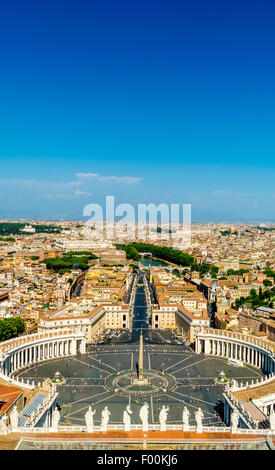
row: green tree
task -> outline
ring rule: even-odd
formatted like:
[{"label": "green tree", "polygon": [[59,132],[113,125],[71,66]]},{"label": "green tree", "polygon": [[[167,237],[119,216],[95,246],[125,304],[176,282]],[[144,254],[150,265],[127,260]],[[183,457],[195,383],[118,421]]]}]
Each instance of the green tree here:
[{"label": "green tree", "polygon": [[25,331],[25,322],[19,317],[13,317],[9,318],[5,318],[2,320],[0,320],[0,341],[4,341],[17,336]]}]

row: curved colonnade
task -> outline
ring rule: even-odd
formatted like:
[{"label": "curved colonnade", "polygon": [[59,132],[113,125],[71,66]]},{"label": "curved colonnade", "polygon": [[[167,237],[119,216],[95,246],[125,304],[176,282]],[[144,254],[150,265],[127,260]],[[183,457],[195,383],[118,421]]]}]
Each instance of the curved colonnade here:
[{"label": "curved colonnade", "polygon": [[[1,343],[0,346],[0,376],[5,379],[19,386],[18,380],[12,378],[13,374],[19,370],[27,366],[31,366],[40,362],[66,356],[76,355],[78,350],[81,354],[86,352],[86,344],[85,333],[78,329],[67,329],[65,330],[53,330],[49,332],[38,333],[15,338]],[[34,385],[29,387],[33,389]]]},{"label": "curved colonnade", "polygon": [[267,375],[272,375],[275,371],[275,344],[272,342],[267,340],[259,339],[250,335],[246,335],[241,333],[235,333],[224,330],[218,330],[210,328],[202,328],[197,334],[195,341],[195,349],[196,353],[203,353],[207,355],[211,355],[239,361],[259,369]]},{"label": "curved colonnade", "polygon": [[[79,329],[67,329],[65,330],[56,330],[19,337],[8,341],[2,342],[0,346],[0,376],[6,380],[22,387],[35,388],[34,384],[27,385],[12,377],[16,372],[22,368],[36,364],[40,362],[66,356],[76,355],[78,351],[83,354],[86,350],[86,344],[85,333]],[[197,353],[235,359],[260,369],[268,376],[264,381],[269,381],[274,380],[275,370],[275,346],[272,342],[260,339],[247,335],[208,328],[201,328],[196,337],[195,342],[195,349]],[[236,389],[243,387],[235,384]],[[265,433],[264,429],[259,431]],[[227,424],[230,425],[229,419]],[[261,378],[261,382],[265,379]]]}]

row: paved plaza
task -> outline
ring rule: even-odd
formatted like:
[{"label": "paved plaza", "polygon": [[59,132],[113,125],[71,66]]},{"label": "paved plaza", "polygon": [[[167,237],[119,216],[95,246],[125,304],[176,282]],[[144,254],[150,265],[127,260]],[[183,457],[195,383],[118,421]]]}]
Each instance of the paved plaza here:
[{"label": "paved plaza", "polygon": [[140,408],[146,400],[150,406],[149,423],[158,423],[158,413],[163,404],[169,405],[169,410],[167,423],[181,423],[181,416],[185,404],[190,412],[190,424],[195,424],[194,412],[200,407],[204,414],[203,425],[222,425],[219,415],[222,411],[222,405],[218,403],[222,400],[222,389],[215,384],[215,379],[222,369],[228,378],[233,378],[240,382],[248,382],[263,375],[260,371],[249,366],[239,368],[227,363],[227,359],[195,354],[190,349],[175,345],[165,346],[156,346],[150,345],[144,347],[144,370],[154,371],[158,370],[175,378],[176,387],[166,393],[152,394],[128,394],[126,389],[122,395],[107,388],[105,379],[110,376],[115,376],[122,371],[131,370],[136,374],[136,365],[138,361],[138,344],[121,344],[113,346],[105,345],[95,348],[89,347],[85,355],[79,354],[75,357],[61,358],[42,363],[30,369],[22,371],[19,375],[40,381],[48,377],[52,378],[57,370],[66,378],[66,384],[58,386],[58,402],[61,414],[61,423],[71,425],[85,425],[84,415],[90,404],[97,410],[94,419],[96,426],[100,424],[102,409],[107,405],[111,411],[110,424],[121,424],[124,408],[130,403],[133,411],[132,418],[134,424],[140,424],[139,413]]}]

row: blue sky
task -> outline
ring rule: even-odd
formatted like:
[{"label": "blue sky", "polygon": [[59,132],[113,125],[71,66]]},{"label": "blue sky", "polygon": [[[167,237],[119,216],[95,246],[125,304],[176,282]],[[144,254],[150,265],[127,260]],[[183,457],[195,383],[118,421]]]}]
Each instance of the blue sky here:
[{"label": "blue sky", "polygon": [[114,195],[116,203],[192,203],[192,220],[211,221],[274,221],[275,110],[275,4],[271,1],[248,2],[194,1],[190,2],[138,1],[27,1],[7,1],[2,6],[0,20],[1,49],[0,56],[0,217],[68,217],[81,218],[84,205],[93,202],[103,204],[107,195]]}]

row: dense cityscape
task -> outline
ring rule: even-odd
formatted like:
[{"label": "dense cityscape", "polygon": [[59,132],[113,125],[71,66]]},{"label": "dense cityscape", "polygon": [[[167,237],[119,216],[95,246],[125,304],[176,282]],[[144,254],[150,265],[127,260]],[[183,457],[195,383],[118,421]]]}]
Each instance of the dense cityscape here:
[{"label": "dense cityscape", "polygon": [[[62,448],[82,448],[81,439],[74,445],[65,432],[74,432],[77,438],[81,432],[93,433],[94,439],[84,448],[101,448],[101,434],[114,439],[118,430],[125,430],[125,440],[105,448],[158,448],[164,441],[169,449],[207,449],[273,448],[272,434],[274,430],[275,272],[275,226],[271,224],[192,224],[191,246],[185,251],[171,247],[171,240],[148,228],[146,240],[126,235],[128,226],[117,226],[114,239],[85,239],[84,223],[80,221],[38,222],[1,220],[0,260],[1,438],[1,448],[13,448],[15,432],[18,449],[33,449],[38,438],[40,449],[48,448],[41,435],[56,432],[63,438]],[[150,439],[150,431],[159,432],[159,441]],[[172,436],[178,444],[168,443]],[[140,444],[133,443],[140,435]]]}]

